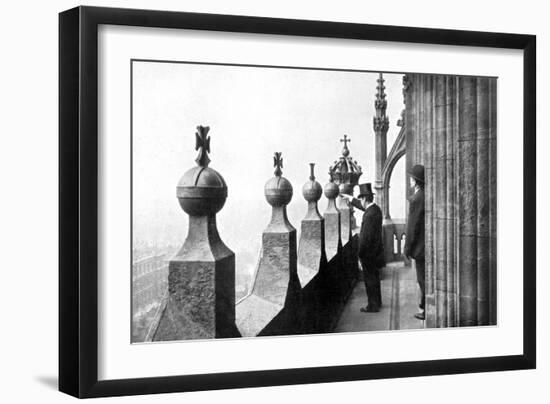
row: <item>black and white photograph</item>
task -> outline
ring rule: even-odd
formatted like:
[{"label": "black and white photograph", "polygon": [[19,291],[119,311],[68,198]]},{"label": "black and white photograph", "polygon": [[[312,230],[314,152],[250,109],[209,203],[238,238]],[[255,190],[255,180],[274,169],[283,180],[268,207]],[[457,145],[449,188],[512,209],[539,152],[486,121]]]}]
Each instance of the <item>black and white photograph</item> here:
[{"label": "black and white photograph", "polygon": [[175,60],[134,59],[130,61],[131,173],[131,268],[127,268],[131,285],[131,343],[285,336],[310,334],[385,332],[463,327],[499,326],[497,278],[497,77],[204,63]]}]

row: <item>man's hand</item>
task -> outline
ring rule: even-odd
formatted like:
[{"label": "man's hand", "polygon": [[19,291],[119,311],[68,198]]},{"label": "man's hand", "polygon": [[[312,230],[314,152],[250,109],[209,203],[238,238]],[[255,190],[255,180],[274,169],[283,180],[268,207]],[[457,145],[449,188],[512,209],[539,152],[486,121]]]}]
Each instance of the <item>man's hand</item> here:
[{"label": "man's hand", "polygon": [[349,202],[353,199],[353,196],[352,196],[348,194],[341,193],[340,195]]},{"label": "man's hand", "polygon": [[403,254],[403,259],[406,266],[409,266],[411,263],[411,257],[405,254]]}]

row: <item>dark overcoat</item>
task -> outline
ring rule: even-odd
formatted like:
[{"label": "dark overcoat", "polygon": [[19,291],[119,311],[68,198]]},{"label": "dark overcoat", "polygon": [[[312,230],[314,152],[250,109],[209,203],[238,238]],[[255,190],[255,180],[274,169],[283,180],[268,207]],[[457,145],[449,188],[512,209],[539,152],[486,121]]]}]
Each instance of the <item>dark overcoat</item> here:
[{"label": "dark overcoat", "polygon": [[404,251],[404,255],[419,260],[423,260],[425,257],[425,224],[424,220],[425,216],[424,193],[424,189],[420,189],[409,198],[409,213],[407,222],[406,237]]},{"label": "dark overcoat", "polygon": [[[382,237],[382,212],[379,206],[375,204],[371,204],[365,211],[362,207],[360,209],[364,210],[359,238],[358,249],[358,255],[362,262],[362,264],[368,268],[382,268],[385,266],[384,247]],[[352,206],[357,206],[355,202]]]}]

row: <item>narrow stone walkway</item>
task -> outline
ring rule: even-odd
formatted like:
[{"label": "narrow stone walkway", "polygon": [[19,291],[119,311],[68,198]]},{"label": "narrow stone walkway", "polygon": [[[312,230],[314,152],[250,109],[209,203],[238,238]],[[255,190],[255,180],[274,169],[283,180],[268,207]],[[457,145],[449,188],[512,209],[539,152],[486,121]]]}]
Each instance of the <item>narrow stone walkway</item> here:
[{"label": "narrow stone walkway", "polygon": [[361,279],[356,285],[343,311],[337,326],[334,332],[349,332],[415,329],[424,328],[424,322],[413,317],[418,310],[418,289],[415,272],[412,266],[404,266],[402,262],[388,264],[381,274],[382,309],[377,313],[360,313],[360,308],[366,306],[367,301],[364,283]]}]

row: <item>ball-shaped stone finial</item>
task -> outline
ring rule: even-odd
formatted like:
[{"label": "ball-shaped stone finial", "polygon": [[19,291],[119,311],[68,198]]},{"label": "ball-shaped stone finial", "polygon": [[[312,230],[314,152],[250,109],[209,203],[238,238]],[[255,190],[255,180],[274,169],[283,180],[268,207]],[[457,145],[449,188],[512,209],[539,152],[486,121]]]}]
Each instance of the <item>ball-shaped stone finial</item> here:
[{"label": "ball-shaped stone finial", "polygon": [[202,167],[198,166],[188,170],[181,178],[177,186],[177,197],[181,207],[188,214],[192,216],[206,216],[215,214],[223,208],[227,197],[227,186],[222,176],[215,170],[209,167]]},{"label": "ball-shaped stone finial", "polygon": [[353,191],[354,185],[349,183],[341,183],[339,186],[339,193],[342,194],[353,195]]},{"label": "ball-shaped stone finial", "polygon": [[307,202],[314,202],[318,201],[321,197],[323,190],[319,182],[315,181],[314,170],[314,163],[310,163],[310,171],[311,169],[309,180],[304,184],[302,189],[302,193],[304,197]]},{"label": "ball-shaped stone finial", "polygon": [[199,166],[189,169],[181,178],[176,189],[177,197],[181,207],[187,213],[192,216],[205,216],[215,214],[221,210],[225,203],[227,196],[227,186],[222,176],[215,170],[207,166],[210,161],[208,155],[210,147],[209,127],[198,126],[196,134],[196,144],[195,149],[200,151],[196,161]]},{"label": "ball-shaped stone finial", "polygon": [[284,206],[288,204],[292,198],[293,190],[291,183],[286,178],[282,177],[282,156],[281,158],[282,153],[276,151],[274,158],[274,166],[276,167],[275,176],[266,182],[264,189],[264,193],[267,201],[271,206],[276,207]]},{"label": "ball-shaped stone finial", "polygon": [[339,189],[338,185],[333,182],[332,176],[332,172],[329,172],[329,178],[330,178],[329,182],[325,185],[324,190],[325,197],[328,199],[335,199],[339,194]]}]

